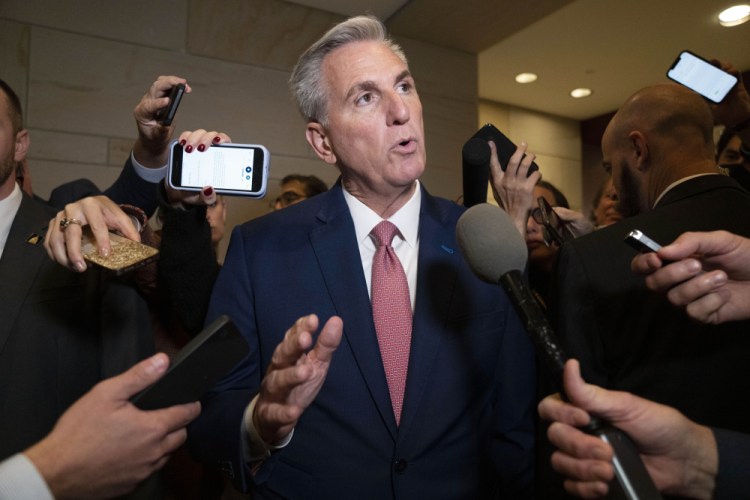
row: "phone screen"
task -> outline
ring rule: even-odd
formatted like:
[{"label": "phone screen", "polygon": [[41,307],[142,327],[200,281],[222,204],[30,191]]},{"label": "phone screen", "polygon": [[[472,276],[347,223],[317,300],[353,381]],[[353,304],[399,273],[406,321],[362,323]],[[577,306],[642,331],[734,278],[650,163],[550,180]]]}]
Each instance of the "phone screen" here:
[{"label": "phone screen", "polygon": [[671,79],[695,91],[715,103],[720,103],[738,81],[736,77],[714,66],[705,60],[688,51],[682,51],[668,71],[667,76]]},{"label": "phone screen", "polygon": [[176,141],[172,143],[169,167],[169,183],[174,189],[199,191],[206,186],[212,186],[219,193],[233,195],[241,195],[259,198],[265,195],[266,189],[270,154],[265,147],[258,145],[234,144],[230,143],[210,146],[205,152],[194,151],[190,153],[185,153],[183,147]]}]

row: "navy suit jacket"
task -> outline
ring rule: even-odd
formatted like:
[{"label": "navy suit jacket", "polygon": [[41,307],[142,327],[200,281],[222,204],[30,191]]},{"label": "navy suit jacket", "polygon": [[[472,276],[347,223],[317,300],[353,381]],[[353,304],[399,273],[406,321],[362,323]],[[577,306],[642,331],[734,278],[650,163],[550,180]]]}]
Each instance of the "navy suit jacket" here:
[{"label": "navy suit jacket", "polygon": [[[338,183],[328,192],[236,228],[212,298],[207,320],[226,313],[234,320],[252,348],[249,357],[205,399],[202,415],[189,429],[193,452],[229,472],[241,487],[252,481],[255,498],[528,498],[533,484],[533,427],[535,408],[535,367],[533,347],[502,288],[480,282],[469,270],[455,242],[455,224],[464,209],[449,201],[435,198],[423,191],[419,225],[420,245],[411,355],[400,428],[396,425],[375,333],[372,312],[351,216]],[[241,420],[244,409],[258,389],[273,352],[296,318],[316,312],[322,325],[333,314],[343,318],[344,334],[320,394],[300,418],[290,445],[270,456],[252,479],[241,454]]]}]

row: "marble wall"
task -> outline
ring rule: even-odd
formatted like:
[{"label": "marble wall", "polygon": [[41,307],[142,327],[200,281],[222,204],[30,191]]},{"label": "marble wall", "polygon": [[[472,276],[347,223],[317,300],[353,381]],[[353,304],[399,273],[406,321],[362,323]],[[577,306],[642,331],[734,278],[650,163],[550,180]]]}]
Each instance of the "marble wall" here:
[{"label": "marble wall", "polygon": [[[289,173],[313,174],[333,184],[339,173],[316,158],[304,139],[304,125],[288,92],[286,83],[299,53],[342,17],[279,0],[108,0],[79,0],[60,2],[49,0],[3,0],[0,4],[0,75],[20,94],[32,140],[29,161],[36,193],[45,197],[56,185],[85,176],[104,188],[116,178],[136,136],[132,110],[152,82],[161,74],[175,74],[187,78],[194,91],[183,99],[175,121],[177,131],[201,128],[226,131],[236,142],[264,144],[271,152],[271,182],[266,200],[229,199],[229,227],[267,212],[278,191],[278,181]],[[394,37],[405,49],[423,103],[429,167],[422,180],[432,193],[454,199],[461,194],[461,148],[482,122],[493,121],[517,141],[525,138],[539,154],[545,177],[562,188],[576,206],[580,206],[580,146],[576,123],[494,103],[477,103],[477,56],[415,40]]]},{"label": "marble wall", "polygon": [[[271,150],[271,188],[266,200],[255,201],[238,198],[229,199],[230,226],[266,212],[270,201],[278,194],[278,180],[290,173],[314,174],[332,184],[338,171],[315,158],[304,138],[304,125],[289,95],[286,82],[299,53],[341,17],[279,0],[121,0],[101,1],[3,0],[0,4],[0,75],[20,94],[32,140],[28,157],[36,193],[45,197],[55,185],[85,176],[104,188],[115,179],[136,137],[132,110],[152,82],[161,74],[175,74],[187,78],[194,91],[183,99],[175,121],[178,131],[199,128],[227,131],[235,142],[260,143]],[[430,192],[455,199],[461,191],[460,152],[464,141],[475,131],[477,122],[476,56],[413,40],[395,38],[405,48],[424,106],[429,168],[423,179]]]}]

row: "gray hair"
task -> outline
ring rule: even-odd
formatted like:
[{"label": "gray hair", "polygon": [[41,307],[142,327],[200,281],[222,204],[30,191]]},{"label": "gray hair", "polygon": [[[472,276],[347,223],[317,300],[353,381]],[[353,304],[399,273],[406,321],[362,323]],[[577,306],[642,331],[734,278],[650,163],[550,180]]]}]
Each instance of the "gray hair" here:
[{"label": "gray hair", "polygon": [[328,115],[328,89],[322,74],[322,65],[325,57],[336,49],[352,42],[365,41],[375,41],[383,43],[395,53],[404,63],[408,64],[404,53],[400,46],[391,40],[383,23],[375,17],[370,15],[351,18],[333,27],[301,55],[293,71],[289,81],[290,88],[302,115],[307,121],[318,122],[326,127]]}]

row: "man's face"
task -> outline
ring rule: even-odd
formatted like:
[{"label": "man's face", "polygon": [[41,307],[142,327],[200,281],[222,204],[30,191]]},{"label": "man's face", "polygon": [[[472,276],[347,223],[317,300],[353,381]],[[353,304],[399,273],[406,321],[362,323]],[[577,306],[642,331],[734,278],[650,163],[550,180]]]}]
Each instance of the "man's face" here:
[{"label": "man's face", "polygon": [[602,141],[603,165],[606,170],[611,173],[612,179],[618,198],[618,210],[623,217],[629,217],[647,211],[649,207],[646,198],[645,187],[640,184],[640,174],[634,166],[629,164],[629,160],[633,156],[628,154],[621,145],[615,143],[612,128],[608,127],[604,134]]},{"label": "man's face", "polygon": [[0,186],[4,185],[12,175],[15,182],[15,171],[17,163],[16,156],[16,135],[14,132],[10,114],[10,107],[7,98],[4,93],[0,90]]},{"label": "man's face", "polygon": [[387,197],[411,185],[424,171],[426,160],[421,102],[417,94],[413,79],[405,63],[381,42],[352,42],[330,53],[324,60],[323,71],[329,92],[327,139],[348,190],[361,197]]},{"label": "man's face", "polygon": [[306,194],[305,187],[300,181],[294,180],[281,184],[281,195],[275,200],[273,209],[277,210],[301,202],[307,198]]},{"label": "man's face", "polygon": [[742,164],[744,159],[740,151],[740,149],[742,142],[739,136],[733,136],[728,142],[718,158],[718,163],[721,165],[735,165]]}]

